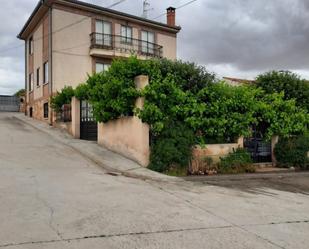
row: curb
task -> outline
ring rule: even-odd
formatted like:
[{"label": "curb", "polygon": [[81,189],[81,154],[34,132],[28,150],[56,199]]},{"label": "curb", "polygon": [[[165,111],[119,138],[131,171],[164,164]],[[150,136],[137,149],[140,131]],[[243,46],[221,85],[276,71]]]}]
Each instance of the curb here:
[{"label": "curb", "polygon": [[[57,141],[69,147],[97,165],[108,171],[107,174],[116,175],[122,175],[128,177],[142,180],[146,181],[147,180],[161,182],[181,182],[185,180],[175,177],[164,175],[161,174],[142,167],[135,162],[116,153],[109,151],[105,148],[95,143],[87,141],[77,140],[75,139],[65,131],[51,126],[47,124],[40,121],[31,119],[25,116],[17,115],[12,115],[17,119],[22,122],[48,135]],[[118,160],[119,159],[127,160],[127,163],[135,166],[133,168],[121,170],[121,165],[117,168],[109,166],[104,162],[104,158],[86,150],[82,150],[78,145],[80,144],[89,147],[93,147],[93,149],[101,150],[111,154],[112,156],[116,156]]]}]

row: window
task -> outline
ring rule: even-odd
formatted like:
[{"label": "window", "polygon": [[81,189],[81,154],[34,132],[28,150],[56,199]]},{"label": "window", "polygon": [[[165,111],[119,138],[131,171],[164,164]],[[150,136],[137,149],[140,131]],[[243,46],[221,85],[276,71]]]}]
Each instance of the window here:
[{"label": "window", "polygon": [[32,73],[30,74],[29,75],[29,80],[28,84],[29,82],[28,89],[30,93],[33,89],[33,82],[34,84],[33,79],[33,73]]},{"label": "window", "polygon": [[99,72],[107,71],[109,69],[110,65],[111,64],[101,63],[96,63],[96,73],[101,73]]},{"label": "window", "polygon": [[108,46],[112,46],[112,26],[110,22],[108,22],[100,20],[96,20],[96,44],[99,45]]},{"label": "window", "polygon": [[49,73],[48,62],[45,62],[43,66],[43,71],[44,69],[43,74],[43,82],[44,84],[48,83],[49,77]]},{"label": "window", "polygon": [[48,103],[44,103],[43,107],[44,113],[44,118],[48,118],[48,116],[49,108]]},{"label": "window", "polygon": [[36,84],[38,88],[40,85],[40,68],[38,68],[36,72]]},{"label": "window", "polygon": [[143,53],[152,54],[154,53],[154,33],[152,32],[146,31],[142,31],[142,51]]},{"label": "window", "polygon": [[131,45],[132,41],[132,28],[127,26],[121,26],[121,42],[126,43],[130,43]]},{"label": "window", "polygon": [[33,53],[33,38],[32,36],[29,40],[29,54],[32,55]]}]

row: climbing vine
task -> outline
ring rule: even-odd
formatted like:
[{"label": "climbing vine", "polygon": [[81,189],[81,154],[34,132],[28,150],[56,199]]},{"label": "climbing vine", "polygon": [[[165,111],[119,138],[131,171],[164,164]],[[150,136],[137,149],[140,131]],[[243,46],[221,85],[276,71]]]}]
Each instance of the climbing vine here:
[{"label": "climbing vine", "polygon": [[[125,116],[138,115],[142,121],[149,124],[151,128],[151,159],[150,168],[162,172],[176,166],[183,167],[187,166],[191,156],[191,149],[193,145],[213,142],[232,142],[240,136],[250,135],[250,126],[263,123],[267,139],[276,134],[287,136],[291,134],[304,132],[308,124],[309,117],[306,111],[296,106],[294,100],[285,100],[283,94],[273,93],[267,93],[263,90],[255,86],[246,86],[234,87],[218,81],[214,74],[207,72],[205,68],[191,63],[185,63],[180,61],[158,60],[150,60],[142,61],[134,57],[115,60],[108,71],[90,76],[86,82],[75,89],[74,94],[80,99],[86,99],[92,104],[94,116],[98,122],[105,122]],[[139,75],[149,75],[149,85],[142,90],[136,90],[134,78]],[[143,109],[135,109],[135,100],[140,96],[146,97]]]}]

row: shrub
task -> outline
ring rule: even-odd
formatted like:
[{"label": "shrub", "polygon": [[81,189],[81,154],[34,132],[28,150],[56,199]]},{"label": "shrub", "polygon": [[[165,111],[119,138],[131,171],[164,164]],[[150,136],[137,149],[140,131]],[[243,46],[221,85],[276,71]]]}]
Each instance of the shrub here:
[{"label": "shrub", "polygon": [[170,127],[163,130],[161,134],[153,139],[153,143],[151,147],[151,153],[150,160],[151,162],[149,166],[150,169],[160,172],[165,172],[173,168],[177,167],[186,168],[189,164],[191,157],[192,151],[192,147],[195,142],[195,137],[193,132],[187,127],[183,124],[177,123],[170,126],[165,127]]},{"label": "shrub", "polygon": [[256,82],[257,86],[265,90],[265,92],[269,94],[273,93],[277,93],[284,92],[284,97],[286,100],[295,99],[298,106],[303,108],[309,111],[309,82],[305,80],[300,78],[298,75],[288,71],[281,72],[275,71],[271,71],[258,76]]},{"label": "shrub", "polygon": [[276,159],[279,165],[285,167],[298,167],[302,169],[309,169],[309,160],[308,156],[309,146],[309,134],[304,134],[306,135],[292,136],[294,137],[284,138],[280,138],[274,149]]},{"label": "shrub", "polygon": [[60,91],[62,92],[58,92],[57,95],[52,97],[51,100],[51,106],[56,112],[60,112],[63,105],[66,104],[70,104],[71,102],[71,100],[74,95],[74,91],[72,87],[71,86],[67,87],[67,86]]},{"label": "shrub", "polygon": [[255,171],[255,167],[251,164],[253,163],[250,155],[245,149],[239,148],[228,154],[226,157],[220,158],[221,160],[219,164],[218,165],[218,173],[228,174],[243,173],[254,173]]}]

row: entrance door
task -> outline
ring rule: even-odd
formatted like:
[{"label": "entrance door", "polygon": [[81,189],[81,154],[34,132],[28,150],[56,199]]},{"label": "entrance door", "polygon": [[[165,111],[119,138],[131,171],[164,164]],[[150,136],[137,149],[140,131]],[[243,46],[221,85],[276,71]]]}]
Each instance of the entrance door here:
[{"label": "entrance door", "polygon": [[244,146],[251,155],[251,157],[254,163],[269,162],[273,161],[272,160],[271,142],[264,141],[262,133],[255,129],[253,132],[253,136],[249,138],[245,138],[244,142]]},{"label": "entrance door", "polygon": [[81,116],[80,123],[80,137],[82,140],[97,141],[97,135],[98,131],[97,127],[97,123],[94,118],[93,115],[93,110],[91,104],[86,101],[81,101],[81,111],[80,118]]}]

